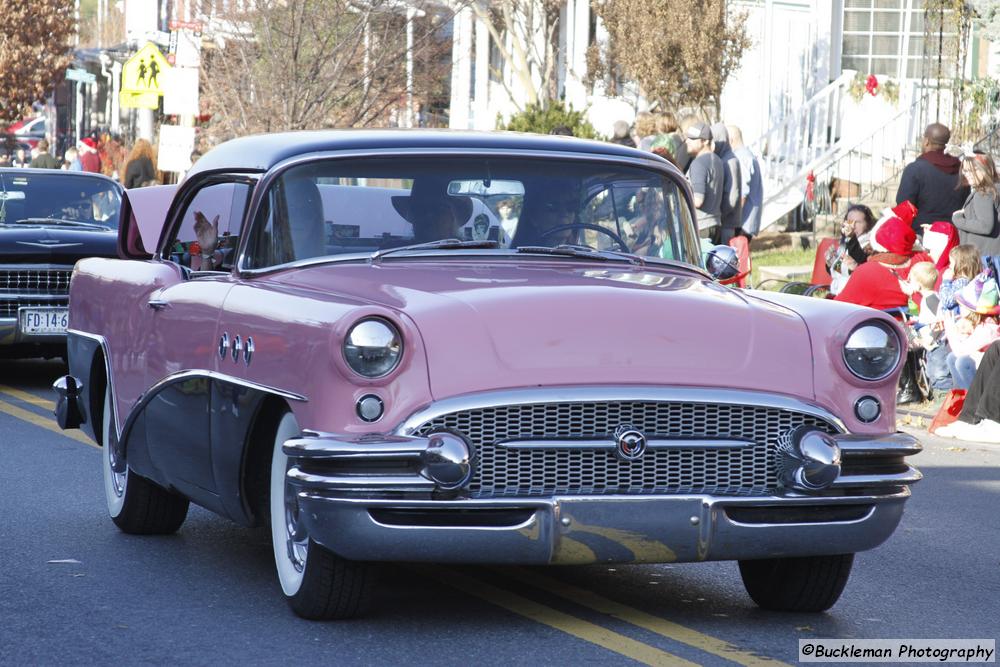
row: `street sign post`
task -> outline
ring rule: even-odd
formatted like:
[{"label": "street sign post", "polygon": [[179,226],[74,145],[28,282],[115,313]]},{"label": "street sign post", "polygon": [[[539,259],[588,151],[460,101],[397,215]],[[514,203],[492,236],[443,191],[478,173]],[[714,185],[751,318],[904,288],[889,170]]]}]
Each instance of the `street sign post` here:
[{"label": "street sign post", "polygon": [[65,76],[66,80],[73,81],[84,84],[92,84],[96,83],[96,77],[94,74],[82,69],[70,68],[66,70]]}]

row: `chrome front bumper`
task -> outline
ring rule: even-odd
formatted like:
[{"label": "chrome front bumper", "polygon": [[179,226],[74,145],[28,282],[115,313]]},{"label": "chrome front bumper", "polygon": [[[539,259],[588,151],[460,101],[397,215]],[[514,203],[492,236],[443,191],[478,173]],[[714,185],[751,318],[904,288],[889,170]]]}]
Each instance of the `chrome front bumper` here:
[{"label": "chrome front bumper", "polygon": [[17,318],[0,318],[0,345],[23,344],[52,344],[65,343],[66,339],[66,333],[50,334],[26,334],[20,331]]},{"label": "chrome front bumper", "polygon": [[678,562],[852,553],[876,547],[890,536],[900,521],[910,485],[922,478],[918,470],[901,462],[903,457],[920,452],[919,442],[903,433],[880,436],[832,435],[844,457],[844,470],[828,489],[813,494],[791,491],[762,496],[729,496],[698,494],[620,495],[564,495],[479,499],[458,497],[448,486],[435,482],[431,466],[448,464],[433,436],[347,439],[313,433],[287,442],[283,448],[292,461],[287,480],[298,492],[300,519],[313,539],[343,557],[356,560],[531,564],[577,564],[599,562]]}]

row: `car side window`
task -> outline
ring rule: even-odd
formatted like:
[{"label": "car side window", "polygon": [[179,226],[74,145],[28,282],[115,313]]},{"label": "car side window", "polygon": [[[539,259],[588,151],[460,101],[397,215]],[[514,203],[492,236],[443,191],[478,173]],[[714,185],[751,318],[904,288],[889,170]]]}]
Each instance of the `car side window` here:
[{"label": "car side window", "polygon": [[241,225],[251,185],[241,182],[211,183],[198,190],[185,209],[175,237],[169,245],[166,254],[173,261],[195,271],[229,271],[235,263]]}]

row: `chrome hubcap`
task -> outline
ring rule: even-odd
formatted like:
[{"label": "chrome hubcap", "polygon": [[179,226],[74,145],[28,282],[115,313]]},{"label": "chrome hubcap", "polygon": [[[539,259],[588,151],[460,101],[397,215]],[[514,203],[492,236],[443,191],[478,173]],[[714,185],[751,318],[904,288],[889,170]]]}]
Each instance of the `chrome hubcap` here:
[{"label": "chrome hubcap", "polygon": [[[111,441],[113,437],[110,427],[106,432],[106,436],[103,442],[107,443],[104,448],[107,453],[107,463],[110,469],[113,490],[117,497],[122,497],[125,491],[127,476],[127,467],[120,464],[125,462],[119,460],[116,454],[117,443]],[[119,468],[123,472],[116,472]]]},{"label": "chrome hubcap", "polygon": [[289,486],[285,486],[285,517],[286,541],[288,557],[297,572],[303,572],[306,564],[308,549],[308,535],[300,519],[296,491]]}]

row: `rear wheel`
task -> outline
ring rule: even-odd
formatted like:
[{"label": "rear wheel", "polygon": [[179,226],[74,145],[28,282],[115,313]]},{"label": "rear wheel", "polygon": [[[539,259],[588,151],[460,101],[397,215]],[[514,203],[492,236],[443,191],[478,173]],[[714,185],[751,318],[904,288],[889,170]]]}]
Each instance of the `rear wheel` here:
[{"label": "rear wheel", "polygon": [[185,520],[189,505],[189,500],[164,489],[128,469],[127,461],[119,460],[116,450],[117,434],[113,419],[110,383],[105,392],[102,426],[102,461],[105,495],[110,516],[116,525],[124,532],[132,534],[170,534],[176,532]]},{"label": "rear wheel", "polygon": [[842,555],[746,560],[739,561],[740,572],[747,592],[757,605],[765,609],[780,611],[813,612],[825,611],[837,602],[848,580],[855,554]]},{"label": "rear wheel", "polygon": [[296,491],[285,479],[290,464],[282,449],[282,443],[300,433],[296,419],[287,411],[279,420],[273,444],[269,491],[269,509],[273,550],[278,577],[284,594],[294,612],[301,617],[314,620],[345,619],[354,617],[366,611],[374,584],[374,572],[370,564],[346,560],[337,556],[312,540],[300,518]]}]

